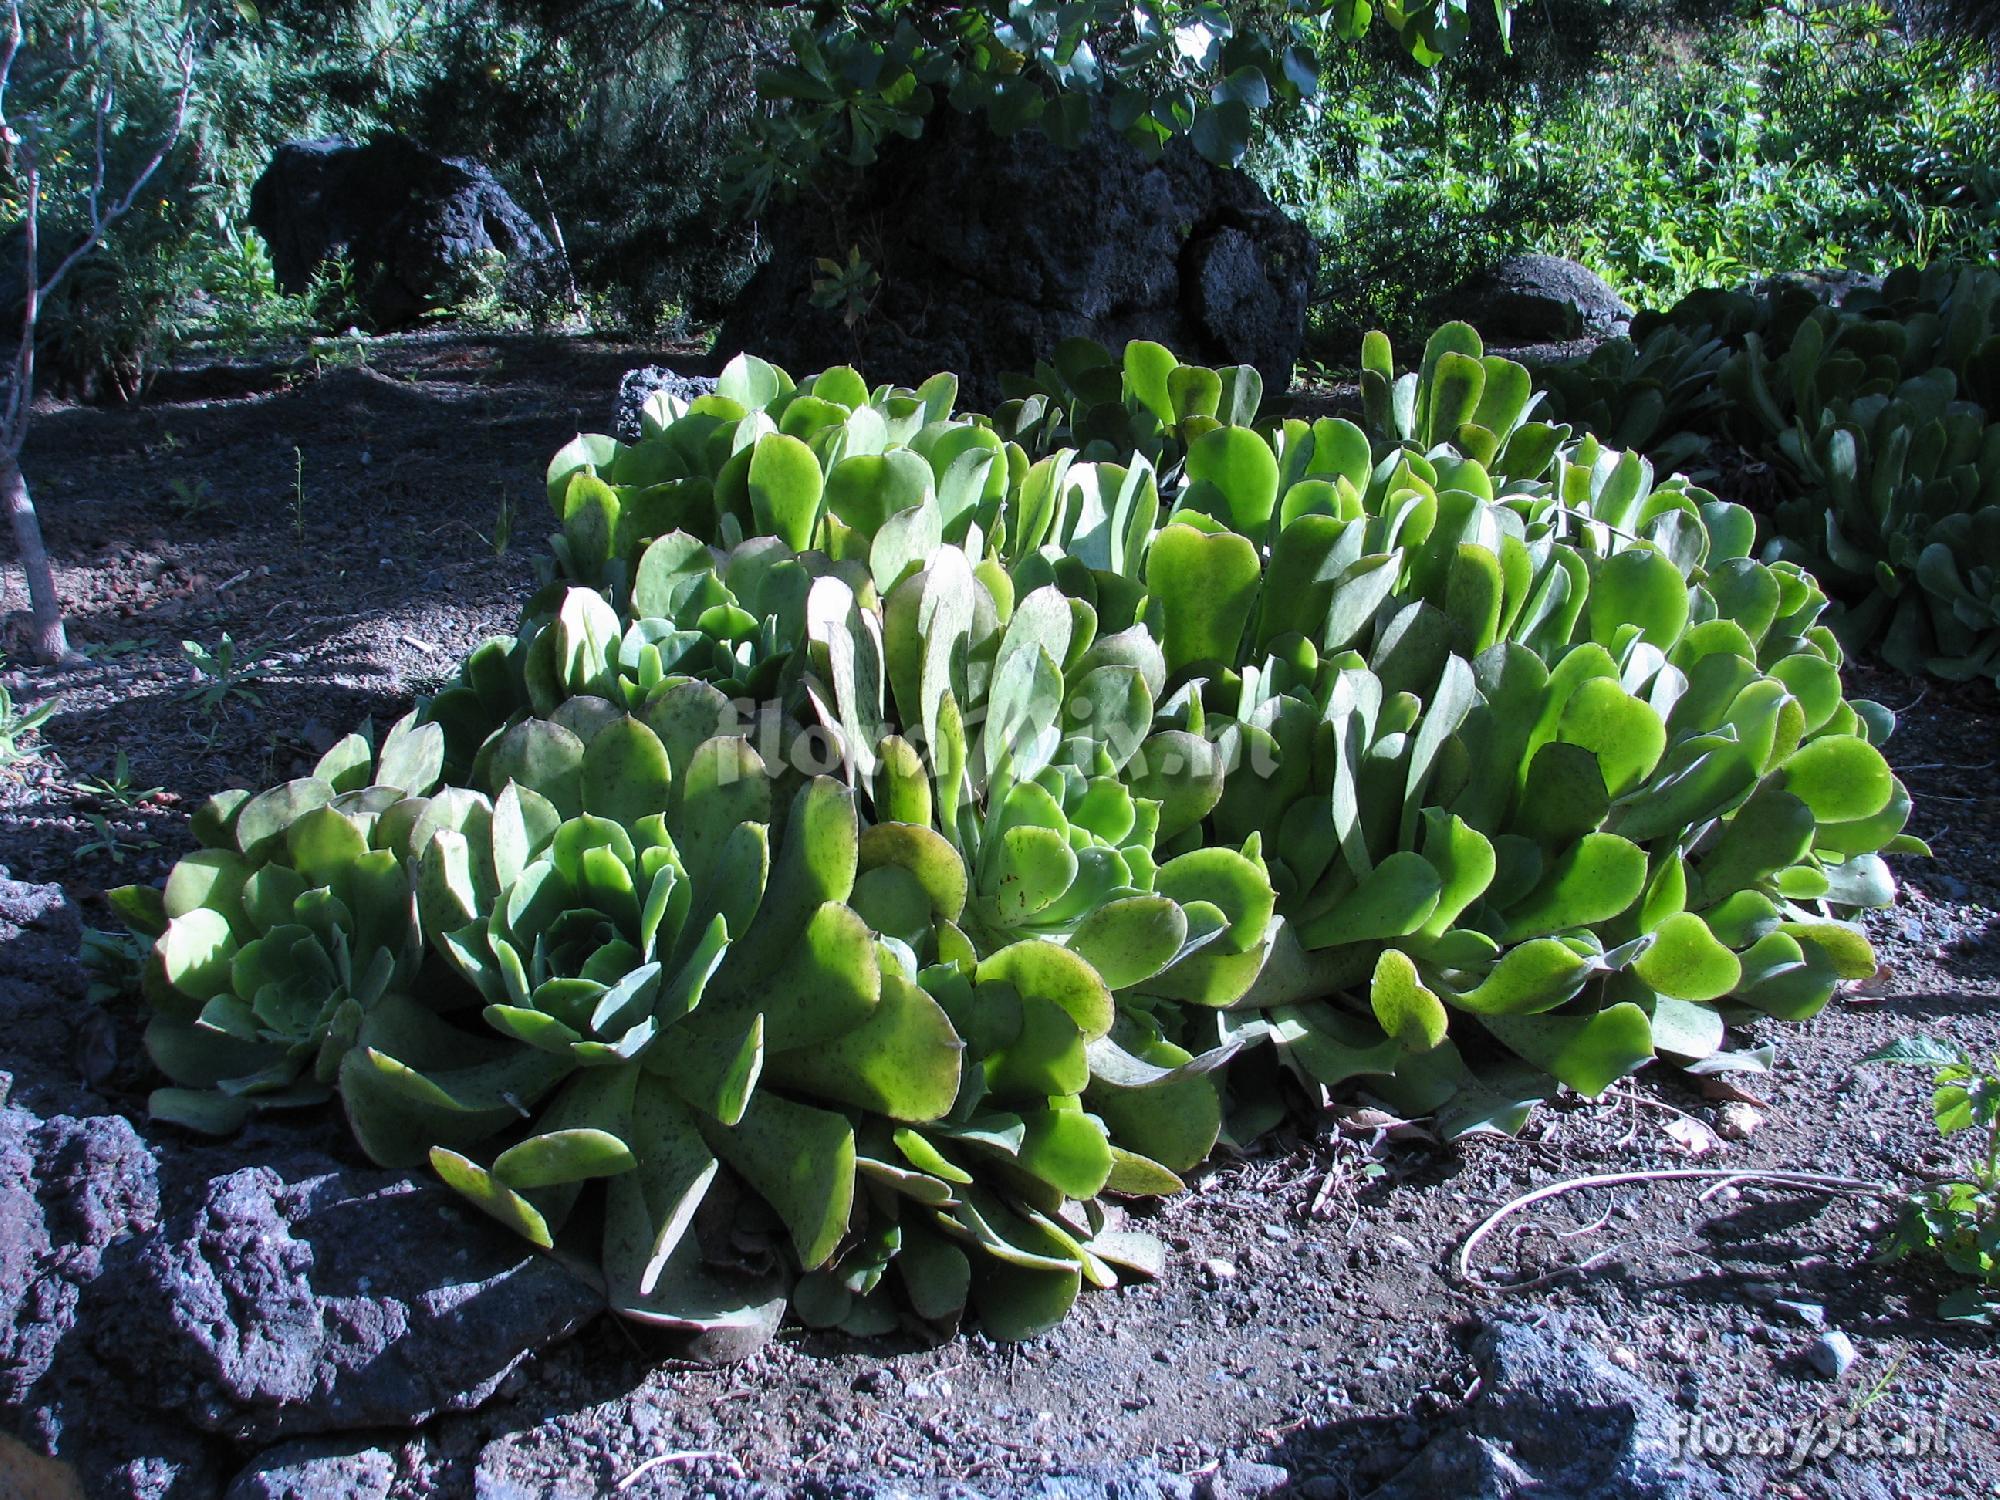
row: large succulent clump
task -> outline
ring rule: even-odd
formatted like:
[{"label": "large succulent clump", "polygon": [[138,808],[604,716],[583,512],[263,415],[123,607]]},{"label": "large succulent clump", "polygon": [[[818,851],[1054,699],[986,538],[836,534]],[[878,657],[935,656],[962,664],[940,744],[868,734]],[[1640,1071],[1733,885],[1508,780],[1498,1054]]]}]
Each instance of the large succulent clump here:
[{"label": "large succulent clump", "polygon": [[1183,367],[1159,346],[1063,351],[1066,368],[991,419],[955,413],[949,376],[904,392],[834,369],[806,384],[748,358],[691,405],[657,397],[638,444],[580,437],[550,467],[554,558],[515,635],[488,642],[375,753],[357,737],[300,782],[211,804],[163,898],[123,897],[156,938],[148,978],[162,1115],[209,1130],[339,1093],[361,1146],[383,1163],[421,1163],[537,1244],[591,1245],[614,1308],[712,1337],[768,1326],[789,1302],[804,1321],[867,1332],[906,1318],[948,1328],[970,1307],[996,1337],[1025,1337],[1060,1319],[1082,1286],[1157,1269],[1161,1252],[1109,1200],[1176,1192],[1228,1126],[1239,1140],[1270,1121],[1276,1068],[1318,1088],[1355,1082],[1450,1129],[1511,1128],[1559,1085],[1594,1093],[1653,1059],[1704,1069],[1762,1065],[1726,1037],[1735,1016],[1807,1017],[1874,959],[1839,909],[1887,902],[1908,799],[1877,751],[1889,715],[1844,698],[1822,593],[1798,566],[1756,562],[1748,513],[1536,416],[1527,374],[1451,327],[1406,375],[1371,341],[1362,422],[1259,419],[1254,375]]}]

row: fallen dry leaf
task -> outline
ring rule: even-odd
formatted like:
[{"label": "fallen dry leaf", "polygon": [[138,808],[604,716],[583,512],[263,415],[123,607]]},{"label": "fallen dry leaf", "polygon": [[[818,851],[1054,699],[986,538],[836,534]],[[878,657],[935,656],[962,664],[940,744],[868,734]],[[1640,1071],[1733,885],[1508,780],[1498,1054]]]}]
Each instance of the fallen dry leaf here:
[{"label": "fallen dry leaf", "polygon": [[1332,1109],[1342,1132],[1355,1135],[1384,1134],[1388,1139],[1435,1141],[1435,1136],[1429,1129],[1378,1107],[1355,1106]]},{"label": "fallen dry leaf", "polygon": [[1704,1097],[1712,1101],[1725,1101],[1742,1103],[1767,1111],[1771,1106],[1768,1100],[1750,1092],[1731,1082],[1724,1075],[1715,1075],[1702,1079],[1701,1090]]},{"label": "fallen dry leaf", "polygon": [[1864,979],[1842,983],[1837,990],[1844,1000],[1853,1003],[1867,1003],[1887,997],[1895,973],[1889,964],[1882,962],[1871,976]]},{"label": "fallen dry leaf", "polygon": [[1720,1148],[1721,1142],[1715,1131],[1701,1121],[1685,1116],[1678,1116],[1665,1123],[1664,1132],[1689,1156],[1699,1156]]}]

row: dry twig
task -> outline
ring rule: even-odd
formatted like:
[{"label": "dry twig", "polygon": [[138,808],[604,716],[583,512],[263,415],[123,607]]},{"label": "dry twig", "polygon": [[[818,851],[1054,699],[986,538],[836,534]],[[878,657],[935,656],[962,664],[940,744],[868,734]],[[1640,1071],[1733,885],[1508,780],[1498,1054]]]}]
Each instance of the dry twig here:
[{"label": "dry twig", "polygon": [[1544,1283],[1552,1278],[1601,1263],[1608,1251],[1576,1264],[1553,1270],[1528,1282],[1506,1284],[1490,1282],[1472,1269],[1472,1253],[1491,1231],[1511,1215],[1534,1204],[1574,1190],[1592,1187],[1680,1180],[1705,1180],[1720,1186],[1737,1181],[1762,1182],[1806,1191],[1893,1199],[1901,1195],[1896,1188],[1876,1182],[1811,1173],[1780,1170],[1709,1168],[1681,1168],[1622,1172],[1567,1179],[1532,1190],[1509,1201],[1481,1222],[1461,1245],[1456,1258],[1458,1280],[1477,1290],[1516,1290]]},{"label": "dry twig", "polygon": [[743,1470],[732,1456],[719,1450],[684,1450],[655,1455],[642,1462],[618,1482],[615,1488],[621,1493],[627,1490],[642,1477],[653,1469],[673,1464],[718,1460],[727,1464],[734,1478],[742,1478]]}]

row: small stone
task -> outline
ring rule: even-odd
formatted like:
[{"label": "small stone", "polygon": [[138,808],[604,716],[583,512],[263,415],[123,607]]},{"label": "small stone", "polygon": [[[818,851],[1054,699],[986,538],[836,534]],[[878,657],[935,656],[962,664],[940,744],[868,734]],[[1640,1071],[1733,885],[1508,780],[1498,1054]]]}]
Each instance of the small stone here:
[{"label": "small stone", "polygon": [[1824,1333],[1809,1346],[1806,1352],[1806,1359],[1813,1368],[1828,1379],[1841,1379],[1858,1358],[1858,1352],[1846,1334],[1837,1328]]},{"label": "small stone", "polygon": [[1627,1371],[1636,1372],[1639,1365],[1638,1358],[1633,1350],[1625,1346],[1616,1346],[1608,1353],[1611,1363]]},{"label": "small stone", "polygon": [[1262,1232],[1266,1238],[1275,1242],[1287,1242],[1293,1237],[1290,1229],[1281,1223],[1274,1223],[1262,1225]]},{"label": "small stone", "polygon": [[1407,1236],[1399,1233],[1393,1233],[1385,1237],[1384,1244],[1405,1257],[1416,1258],[1419,1254],[1419,1248],[1414,1240]]},{"label": "small stone", "polygon": [[1291,1487],[1289,1471],[1279,1466],[1237,1458],[1227,1458],[1197,1487],[1196,1494],[1210,1500],[1259,1500],[1263,1497],[1281,1494]]},{"label": "small stone", "polygon": [[1825,1324],[1825,1311],[1821,1305],[1809,1302],[1780,1299],[1773,1303],[1775,1307],[1803,1325],[1814,1328],[1823,1328]]},{"label": "small stone", "polygon": [[1731,1101],[1721,1105],[1717,1111],[1717,1133],[1726,1140],[1748,1140],[1763,1123],[1763,1115],[1753,1107],[1740,1101]]},{"label": "small stone", "polygon": [[1202,1270],[1215,1281],[1225,1281],[1233,1279],[1237,1273],[1235,1265],[1231,1261],[1220,1258],[1212,1258],[1202,1261]]}]

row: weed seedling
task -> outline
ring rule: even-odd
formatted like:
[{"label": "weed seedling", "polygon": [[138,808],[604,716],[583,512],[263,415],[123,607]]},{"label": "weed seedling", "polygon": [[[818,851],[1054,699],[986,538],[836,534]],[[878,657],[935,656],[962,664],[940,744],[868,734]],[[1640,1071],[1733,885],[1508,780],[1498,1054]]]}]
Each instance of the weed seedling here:
[{"label": "weed seedling", "polygon": [[1906,1038],[1870,1054],[1864,1061],[1930,1067],[1933,1071],[1932,1115],[1942,1136],[1971,1130],[1983,1133],[1975,1162],[1967,1178],[1930,1183],[1913,1191],[1902,1209],[1882,1254],[1888,1260],[1919,1254],[1933,1255],[1971,1283],[1941,1300],[1939,1317],[1989,1325],[2000,1319],[2000,1053],[1981,1067],[1965,1049],[1927,1037]]},{"label": "weed seedling", "polygon": [[149,649],[157,644],[157,637],[148,636],[143,638],[123,638],[108,642],[76,642],[76,649],[94,663],[102,664]]},{"label": "weed seedling", "polygon": [[169,482],[170,498],[169,507],[178,519],[185,521],[194,519],[214,508],[217,502],[209,480],[204,477],[191,482],[186,477],[177,477]]},{"label": "weed seedling", "polygon": [[127,838],[114,829],[104,815],[84,812],[83,817],[95,832],[95,837],[80,844],[77,851],[79,858],[102,854],[115,866],[122,866],[128,854],[134,854],[159,847],[159,841],[151,838]]},{"label": "weed seedling", "polygon": [[151,947],[151,939],[137,932],[120,930],[110,931],[85,926],[82,931],[79,959],[87,978],[86,1001],[93,1005],[102,1005],[140,992],[144,964]]},{"label": "weed seedling", "polygon": [[467,523],[468,528],[491,550],[496,561],[504,559],[510,545],[513,522],[513,510],[511,497],[504,485],[501,489],[491,534],[481,533]]},{"label": "weed seedling", "polygon": [[240,698],[257,708],[263,708],[263,699],[253,686],[264,677],[258,665],[263,653],[255,648],[240,648],[225,631],[214,648],[191,640],[181,642],[183,652],[198,674],[196,682],[181,694],[181,700],[193,702],[204,715],[212,719],[218,716],[231,698]]},{"label": "weed seedling", "polygon": [[108,776],[91,778],[77,782],[75,790],[122,809],[128,810],[160,794],[165,789],[159,786],[138,790],[132,785],[129,762],[125,751],[119,750],[116,754],[111,772]]},{"label": "weed seedling", "polygon": [[871,262],[863,257],[859,245],[850,245],[848,258],[844,263],[830,258],[818,258],[811,284],[810,299],[814,306],[840,314],[844,326],[851,331],[867,317],[880,290],[881,278]]},{"label": "weed seedling", "polygon": [[42,746],[23,746],[20,742],[28,733],[40,727],[53,713],[58,701],[53,698],[24,713],[17,710],[11,695],[4,687],[0,687],[0,771],[40,759]]}]

